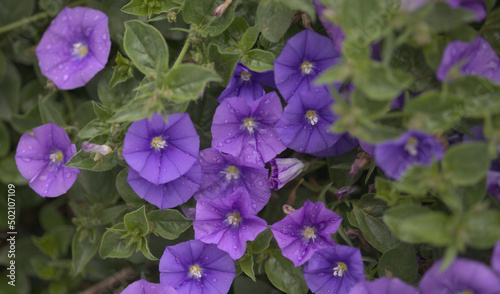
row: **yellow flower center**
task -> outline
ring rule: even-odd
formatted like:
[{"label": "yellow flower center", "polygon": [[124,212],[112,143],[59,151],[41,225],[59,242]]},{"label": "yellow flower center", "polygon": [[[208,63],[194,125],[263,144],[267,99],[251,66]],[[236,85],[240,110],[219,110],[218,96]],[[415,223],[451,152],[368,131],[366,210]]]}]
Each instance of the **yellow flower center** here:
[{"label": "yellow flower center", "polygon": [[249,81],[251,79],[251,75],[250,72],[246,71],[243,71],[240,76],[243,81]]},{"label": "yellow flower center", "polygon": [[409,137],[407,140],[407,141],[404,148],[411,156],[416,156],[418,153],[417,147],[419,142],[417,138],[413,137]]},{"label": "yellow flower center", "polygon": [[88,52],[88,47],[82,43],[80,42],[73,44],[73,55],[77,56],[78,57],[82,58],[86,56]]},{"label": "yellow flower center", "polygon": [[61,162],[62,161],[64,157],[62,152],[61,151],[57,151],[51,154],[50,155],[49,159],[50,159],[52,163],[59,162]]},{"label": "yellow flower center", "polygon": [[310,227],[306,227],[303,232],[303,236],[308,240],[312,239],[313,243],[317,237],[317,234],[316,236],[314,228]]},{"label": "yellow flower center", "polygon": [[316,125],[318,122],[318,117],[315,111],[314,110],[310,110],[306,112],[306,117],[311,125]]},{"label": "yellow flower center", "polygon": [[239,173],[238,169],[234,166],[230,166],[227,168],[226,175],[226,180],[238,179],[239,177]]},{"label": "yellow flower center", "polygon": [[311,63],[307,62],[303,62],[301,66],[302,73],[306,74],[310,74],[312,70],[313,67]]},{"label": "yellow flower center", "polygon": [[255,123],[253,119],[252,118],[248,118],[244,120],[244,126],[246,127],[249,132],[249,133],[253,133],[254,127],[255,127]]},{"label": "yellow flower center", "polygon": [[201,270],[199,266],[197,265],[193,265],[192,267],[191,265],[190,272],[190,276],[193,277],[197,278],[198,279],[202,277]]},{"label": "yellow flower center", "polygon": [[333,275],[335,276],[342,277],[344,273],[347,269],[347,268],[346,264],[342,262],[338,262],[336,267],[333,268]]},{"label": "yellow flower center", "polygon": [[151,144],[154,148],[158,149],[162,149],[167,145],[165,140],[164,140],[160,137],[156,137],[152,140]]},{"label": "yellow flower center", "polygon": [[239,223],[241,219],[241,215],[238,213],[233,213],[229,215],[226,220],[229,224],[234,226],[238,224]]}]

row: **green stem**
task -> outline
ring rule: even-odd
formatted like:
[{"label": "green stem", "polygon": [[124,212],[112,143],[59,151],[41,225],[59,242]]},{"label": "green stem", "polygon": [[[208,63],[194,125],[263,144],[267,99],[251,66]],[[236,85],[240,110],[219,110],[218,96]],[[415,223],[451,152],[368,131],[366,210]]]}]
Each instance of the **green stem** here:
[{"label": "green stem", "polygon": [[75,115],[74,106],[71,98],[67,91],[61,91],[66,104],[67,105],[70,118],[71,121],[74,121],[75,119]]},{"label": "green stem", "polygon": [[0,35],[4,33],[12,30],[22,26],[29,23],[42,19],[49,16],[46,12],[41,12],[43,13],[36,14],[30,17],[21,19],[21,20],[11,23],[2,27],[0,27]]},{"label": "green stem", "polygon": [[186,53],[190,45],[190,41],[191,40],[187,39],[183,47],[172,68],[173,69],[177,67],[181,64]]}]

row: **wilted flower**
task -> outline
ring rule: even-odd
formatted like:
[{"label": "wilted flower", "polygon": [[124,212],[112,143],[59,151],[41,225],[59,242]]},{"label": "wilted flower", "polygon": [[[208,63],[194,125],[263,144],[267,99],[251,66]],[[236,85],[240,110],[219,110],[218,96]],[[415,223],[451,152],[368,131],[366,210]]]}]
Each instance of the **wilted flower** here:
[{"label": "wilted flower", "polygon": [[168,122],[166,122],[161,114],[155,113],[150,119],[146,118],[133,122],[127,132],[124,139],[122,155],[131,168],[137,171],[146,180],[156,185],[165,183],[174,180],[187,172],[198,159],[199,146],[200,144],[199,137],[187,113],[167,115]]},{"label": "wilted flower", "polygon": [[234,262],[227,253],[219,249],[213,244],[206,244],[197,240],[192,240],[177,244],[173,246],[167,246],[160,260],[159,266],[160,276],[160,283],[173,286],[179,294],[193,294],[197,293],[210,294],[214,294],[227,293],[236,274]]},{"label": "wilted flower", "polygon": [[178,178],[166,183],[156,185],[142,178],[138,172],[132,169],[129,170],[127,181],[138,196],[161,209],[172,208],[184,203],[190,199],[198,189],[201,183],[201,166],[197,161],[187,172]]},{"label": "wilted flower", "polygon": [[478,36],[472,42],[454,41],[449,43],[445,48],[442,59],[436,74],[439,80],[443,81],[455,78],[458,73],[453,71],[456,68],[461,75],[475,75],[482,76],[500,84],[500,59],[489,43],[489,42]]},{"label": "wilted flower", "polygon": [[66,7],[55,18],[45,32],[36,50],[36,53],[42,74],[53,81],[59,89],[73,89],[83,86],[98,72],[103,69],[107,62],[111,46],[108,25],[108,17],[100,11],[85,7],[78,7],[70,8]]},{"label": "wilted flower", "polygon": [[282,115],[282,108],[280,100],[278,96],[275,92],[271,92],[250,103],[246,100],[242,98],[226,98],[217,109],[215,113],[211,130],[212,132],[212,147],[224,152],[240,158],[241,160],[256,163],[263,165],[287,148],[279,138],[276,132],[275,125]]},{"label": "wilted flower", "polygon": [[285,108],[282,116],[276,125],[277,132],[280,138],[288,148],[304,153],[313,153],[323,151],[333,145],[342,138],[343,134],[338,134],[330,132],[329,128],[336,119],[331,109],[334,100],[327,94],[312,94],[305,92],[300,92],[295,98],[290,100],[288,105]]},{"label": "wilted flower", "polygon": [[226,155],[215,149],[210,148],[200,151],[200,161],[202,169],[202,183],[198,192],[195,196],[197,200],[201,197],[216,198],[227,197],[242,186],[250,195],[252,212],[256,213],[262,209],[267,203],[271,195],[270,189],[267,184],[268,176],[268,170],[256,164],[248,162],[244,162],[231,155]]},{"label": "wilted flower", "polygon": [[500,288],[500,279],[498,275],[487,266],[480,262],[463,258],[456,258],[445,271],[441,271],[442,260],[434,263],[430,269],[426,271],[421,280],[419,286],[421,292],[426,294],[461,293],[470,293],[493,294],[497,293]]},{"label": "wilted flower", "polygon": [[399,179],[410,166],[415,165],[430,165],[434,159],[438,161],[443,157],[445,151],[441,144],[431,135],[417,130],[413,130],[405,133],[395,140],[389,141],[379,144],[375,148],[375,160],[378,166],[385,172],[387,176],[393,179]]},{"label": "wilted flower", "polygon": [[332,247],[321,249],[315,252],[304,267],[303,274],[307,285],[312,292],[320,294],[333,293],[347,293],[359,282],[365,280],[363,263],[361,253],[359,249],[354,247],[342,245],[336,245]]},{"label": "wilted flower", "polygon": [[362,281],[357,284],[348,294],[403,294],[419,294],[419,291],[412,286],[405,283],[399,279],[395,278],[382,277],[372,281]]},{"label": "wilted flower", "polygon": [[265,95],[265,92],[261,84],[274,88],[276,87],[274,81],[274,72],[272,71],[256,72],[252,71],[239,62],[235,68],[232,78],[225,89],[218,98],[217,100],[220,104],[225,98],[234,97],[238,97],[246,99],[249,103]]},{"label": "wilted flower", "polygon": [[289,182],[301,174],[304,169],[304,165],[301,160],[294,158],[277,158],[270,161],[269,163],[271,167],[271,174],[269,180],[269,184],[270,188],[277,191],[282,188],[285,184]]},{"label": "wilted flower", "polygon": [[254,215],[254,213],[251,208],[251,202],[248,193],[245,189],[240,188],[225,198],[218,198],[210,199],[201,197],[198,201],[196,207],[196,217],[193,226],[195,233],[195,239],[199,240],[205,243],[210,243],[217,244],[218,248],[226,252],[235,260],[241,258],[245,252],[246,248],[246,241],[252,241],[256,238],[258,234],[267,229],[267,225],[266,221]]},{"label": "wilted flower", "polygon": [[270,227],[278,244],[282,251],[283,256],[287,257],[293,262],[295,266],[299,266],[305,263],[313,256],[314,252],[320,249],[330,247],[335,245],[330,235],[336,232],[342,220],[342,218],[334,212],[326,208],[323,202],[313,203],[307,200],[304,206],[290,213],[282,220],[274,224]]},{"label": "wilted flower", "polygon": [[[486,15],[486,5],[484,0],[446,0],[443,2],[447,2],[449,6],[455,9],[460,8],[468,9],[476,15],[476,21],[480,21],[484,19]],[[401,10],[408,12],[412,12],[417,10],[425,4],[430,2],[433,0],[401,0]]]},{"label": "wilted flower", "polygon": [[86,141],[82,143],[82,150],[85,152],[93,152],[98,153],[104,156],[112,152],[112,150],[109,146],[105,145],[100,145],[92,143],[90,143],[87,141]]},{"label": "wilted flower", "polygon": [[27,134],[22,135],[16,150],[15,160],[19,171],[25,179],[30,180],[29,186],[42,197],[56,197],[65,193],[71,188],[80,172],[78,168],[67,167],[63,166],[76,154],[76,146],[72,144],[68,136],[62,128],[52,122],[33,129],[34,136]]},{"label": "wilted flower", "polygon": [[288,40],[279,57],[274,60],[274,72],[276,85],[283,98],[288,102],[292,96],[303,91],[311,92],[311,96],[329,94],[329,89],[327,85],[315,86],[312,81],[322,72],[326,69],[337,63],[341,58],[340,54],[335,50],[333,42],[327,37],[321,35],[310,30],[303,30]]},{"label": "wilted flower", "polygon": [[120,294],[177,294],[178,292],[172,287],[168,285],[153,283],[147,281],[143,279],[141,279],[127,286]]}]

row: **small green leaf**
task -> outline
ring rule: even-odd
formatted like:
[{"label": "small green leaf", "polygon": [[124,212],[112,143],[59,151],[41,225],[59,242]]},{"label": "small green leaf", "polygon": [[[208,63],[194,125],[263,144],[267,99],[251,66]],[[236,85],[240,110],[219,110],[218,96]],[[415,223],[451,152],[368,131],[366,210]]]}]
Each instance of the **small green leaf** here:
[{"label": "small green leaf", "polygon": [[249,277],[255,282],[256,280],[254,271],[253,267],[254,263],[252,254],[245,255],[238,261],[240,261],[240,265],[244,273]]},{"label": "small green leaf", "polygon": [[201,24],[205,17],[211,15],[216,6],[216,0],[185,0],[184,2],[183,17],[185,22],[189,24]]},{"label": "small green leaf", "polygon": [[92,101],[94,109],[94,111],[100,121],[104,123],[114,114],[105,108],[94,101]]},{"label": "small green leaf", "polygon": [[55,259],[59,257],[63,257],[66,253],[68,249],[71,239],[72,233],[74,229],[72,226],[68,226],[59,226],[39,237],[32,236],[33,243],[43,252],[53,259]]},{"label": "small green leaf", "polygon": [[115,111],[127,104],[134,99],[136,95],[136,91],[134,91],[139,85],[136,79],[129,79],[121,83],[119,87],[113,87],[113,85],[110,86],[110,72],[106,71],[103,76],[100,80],[98,84],[98,94],[99,98],[106,108],[110,110]]},{"label": "small green leaf", "polygon": [[94,257],[98,250],[99,246],[99,242],[90,242],[89,238],[85,230],[80,230],[82,231],[77,231],[73,237],[72,242],[72,263],[74,274],[75,276],[79,274],[85,267],[90,260]]},{"label": "small green leaf", "polygon": [[344,33],[348,39],[358,40],[364,44],[368,44],[372,41],[378,39],[382,32],[382,26],[384,22],[384,18],[388,16],[387,12],[383,10],[380,4],[381,1],[350,0],[350,1],[342,1],[342,7],[339,14],[341,17],[341,25]]},{"label": "small green leaf", "polygon": [[98,219],[100,224],[102,225],[106,225],[119,218],[122,214],[128,210],[128,207],[125,205],[119,205],[115,206],[109,207],[103,210],[97,215],[97,219]]},{"label": "small green leaf", "polygon": [[254,27],[248,28],[243,35],[239,43],[239,47],[245,52],[249,51],[254,45],[257,40],[258,36],[260,32],[259,27],[255,26]]},{"label": "small green leaf", "polygon": [[274,56],[272,53],[259,49],[252,49],[243,56],[241,60],[245,66],[252,70],[257,72],[261,72],[269,70],[273,70],[274,66]]},{"label": "small green leaf", "polygon": [[470,213],[464,216],[464,220],[461,224],[460,230],[464,243],[468,246],[479,249],[488,249],[494,246],[496,242],[500,239],[500,230],[497,229],[500,227],[500,213],[495,210],[488,210],[486,211],[479,211]]},{"label": "small green leaf", "polygon": [[429,4],[434,6],[426,11],[430,12],[424,17],[431,31],[432,32],[437,33],[449,31],[464,24],[474,21],[476,17],[475,13],[467,9],[461,7],[457,8],[452,8],[448,3],[438,2],[434,2]]},{"label": "small green leaf", "polygon": [[288,259],[282,256],[280,250],[274,250],[265,264],[265,270],[268,277],[271,282],[276,288],[289,294],[304,294],[308,292],[308,288],[306,284],[303,276],[301,267],[295,267],[293,263]]},{"label": "small green leaf", "polygon": [[170,70],[165,76],[162,84],[170,93],[171,100],[176,103],[183,103],[192,100],[196,100],[208,82],[214,81],[217,82],[221,81],[220,77],[213,71],[199,65],[189,64],[181,64],[181,65]]},{"label": "small green leaf", "polygon": [[396,277],[406,282],[407,283],[412,284],[416,282],[418,278],[418,265],[415,251],[414,246],[403,243],[400,243],[399,245],[385,252],[382,256],[379,261],[378,269],[378,273],[379,277],[387,276],[391,278]]},{"label": "small green leaf", "polygon": [[210,61],[214,63],[214,69],[219,75],[222,79],[221,83],[222,82],[224,86],[228,84],[231,79],[236,65],[241,57],[241,53],[230,53],[222,52],[216,44],[212,43],[209,47],[209,53],[208,53]]},{"label": "small green leaf", "polygon": [[[86,170],[95,171],[105,171],[110,170],[117,165],[119,161],[118,157],[117,152],[113,152],[102,157],[96,160],[93,154],[89,152],[84,152],[83,150],[79,150],[65,165],[67,167],[73,167]],[[90,140],[91,143],[96,143],[95,140]]]},{"label": "small green leaf", "polygon": [[141,236],[145,236],[149,231],[149,225],[148,220],[146,216],[145,210],[145,206],[141,207],[135,211],[129,213],[124,216],[124,221],[125,227],[129,233],[137,233],[141,235]]},{"label": "small green leaf", "polygon": [[170,11],[173,7],[174,8],[178,6],[171,0],[133,0],[121,8],[121,11],[130,14],[140,16],[146,16],[150,17],[154,14],[159,14]]},{"label": "small green leaf", "polygon": [[66,124],[63,118],[61,109],[59,108],[59,104],[55,103],[52,98],[54,93],[51,93],[40,99],[38,105],[39,105],[40,115],[41,119],[44,124],[52,122],[57,125],[62,127]]},{"label": "small green leaf", "polygon": [[257,9],[256,16],[256,23],[265,38],[272,42],[278,42],[288,29],[290,25],[293,14],[293,10],[285,6],[282,1],[274,0],[261,0]]},{"label": "small green leaf", "polygon": [[116,64],[113,68],[113,73],[111,79],[109,83],[109,87],[113,88],[114,87],[118,84],[123,82],[133,77],[133,65],[131,61],[123,57],[121,53],[117,51],[117,56],[115,60]]},{"label": "small green leaf", "polygon": [[147,216],[149,220],[152,224],[152,232],[166,239],[172,240],[177,238],[177,237],[191,226],[192,221],[185,218],[179,211],[170,209],[165,209],[161,210],[157,210],[150,212]]},{"label": "small green leaf", "polygon": [[124,223],[119,223],[111,228],[107,229],[107,231],[103,234],[101,244],[99,249],[99,253],[102,258],[126,258],[130,256],[134,253],[134,246],[128,245],[127,246],[128,240],[121,237],[128,232],[125,228]]},{"label": "small green leaf", "polygon": [[142,240],[140,250],[147,259],[155,261],[156,260],[158,260],[151,252],[149,248],[147,239],[144,237],[142,237]]},{"label": "small green leaf", "polygon": [[351,67],[346,64],[338,64],[336,65],[331,67],[322,72],[316,80],[314,80],[314,83],[319,84],[331,84],[337,82],[342,82],[349,78],[352,73]]},{"label": "small green leaf", "polygon": [[273,238],[273,235],[270,229],[266,229],[265,231],[261,232],[251,244],[252,244],[252,252],[253,254],[257,254],[261,253],[269,247],[271,239]]},{"label": "small green leaf", "polygon": [[133,206],[134,207],[138,207],[143,205],[146,203],[145,200],[141,199],[130,186],[127,181],[128,171],[128,167],[119,172],[116,178],[116,187],[120,195],[126,203]]},{"label": "small green leaf", "polygon": [[142,119],[146,117],[150,117],[155,111],[155,109],[151,107],[150,108],[149,99],[137,98],[131,101],[126,105],[119,109],[108,121],[108,123],[112,123],[127,122],[134,121]]},{"label": "small green leaf", "polygon": [[291,9],[300,11],[304,12],[311,18],[312,22],[316,22],[316,11],[312,1],[306,0],[287,0],[281,2],[286,6]]},{"label": "small green leaf", "polygon": [[128,56],[139,70],[146,75],[156,75],[156,72],[163,72],[168,70],[169,53],[167,45],[163,36],[157,29],[150,25],[141,22],[137,20],[133,20],[125,22],[124,49]]},{"label": "small green leaf", "polygon": [[445,177],[449,178],[452,183],[456,185],[472,185],[478,182],[486,176],[490,163],[487,150],[487,144],[476,142],[471,142],[467,143],[455,145],[448,149],[442,161],[443,171]]}]

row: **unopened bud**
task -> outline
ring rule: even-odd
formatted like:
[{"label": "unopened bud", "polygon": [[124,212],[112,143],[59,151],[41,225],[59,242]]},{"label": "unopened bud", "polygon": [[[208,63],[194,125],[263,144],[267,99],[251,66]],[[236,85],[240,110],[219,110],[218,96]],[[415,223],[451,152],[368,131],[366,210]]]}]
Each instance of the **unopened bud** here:
[{"label": "unopened bud", "polygon": [[291,206],[287,204],[284,204],[282,208],[284,213],[288,215],[289,214],[293,212],[294,211],[296,210]]},{"label": "unopened bud", "polygon": [[167,14],[167,19],[169,23],[176,22],[176,19],[177,13],[172,11]]},{"label": "unopened bud", "polygon": [[219,6],[214,10],[213,15],[217,17],[218,18],[220,18],[225,11],[232,2],[232,0],[226,0],[223,4]]},{"label": "unopened bud", "polygon": [[105,145],[101,145],[90,143],[86,141],[82,143],[82,150],[85,152],[92,152],[100,154],[104,156],[112,152],[112,150],[109,146]]}]

